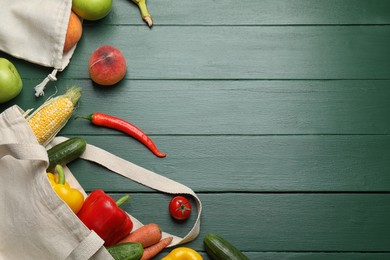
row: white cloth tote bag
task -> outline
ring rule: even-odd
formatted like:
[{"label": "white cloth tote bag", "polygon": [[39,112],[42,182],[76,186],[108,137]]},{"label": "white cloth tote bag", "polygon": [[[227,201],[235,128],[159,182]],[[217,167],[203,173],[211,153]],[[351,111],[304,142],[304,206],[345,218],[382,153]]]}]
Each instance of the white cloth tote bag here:
[{"label": "white cloth tote bag", "polygon": [[18,58],[37,64],[48,67],[53,68],[53,72],[45,78],[42,83],[38,84],[35,89],[37,97],[43,95],[45,86],[49,81],[55,81],[57,71],[61,71],[67,67],[76,47],[63,54],[64,43],[72,5],[72,0],[0,0],[0,19],[2,26],[0,26],[0,50]]},{"label": "white cloth tote bag", "polygon": [[[104,241],[94,232],[89,230],[57,195],[52,188],[46,176],[46,170],[48,163],[47,148],[67,139],[63,137],[57,137],[46,147],[39,145],[33,133],[23,115],[23,111],[16,105],[5,110],[0,116],[0,235],[0,259],[38,259],[42,260],[65,259],[113,259],[104,247]],[[201,201],[191,189],[181,184],[131,163],[95,146],[88,144],[82,158],[98,163],[110,170],[149,187],[166,193],[191,195],[195,200],[198,213],[196,220],[192,228],[184,238],[165,233],[162,237],[173,236],[172,246],[191,241],[198,236],[200,229],[200,217],[202,209]],[[77,188],[85,194],[82,188],[67,167],[65,167],[66,178],[72,186]],[[136,229],[142,226],[141,222],[130,215]]]}]

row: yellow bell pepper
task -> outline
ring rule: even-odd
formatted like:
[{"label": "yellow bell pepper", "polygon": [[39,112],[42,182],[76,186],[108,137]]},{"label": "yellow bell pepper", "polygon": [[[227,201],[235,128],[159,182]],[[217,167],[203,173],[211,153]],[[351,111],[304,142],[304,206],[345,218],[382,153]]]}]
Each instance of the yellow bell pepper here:
[{"label": "yellow bell pepper", "polygon": [[81,208],[84,202],[84,197],[82,193],[78,190],[70,187],[70,186],[65,180],[65,175],[63,169],[61,165],[57,165],[55,169],[55,172],[59,175],[55,175],[52,173],[48,172],[47,175],[50,183],[57,194],[72,210],[76,215]]},{"label": "yellow bell pepper", "polygon": [[190,248],[184,247],[178,247],[170,252],[168,255],[161,259],[162,260],[203,260],[203,258],[199,253],[194,250]]}]

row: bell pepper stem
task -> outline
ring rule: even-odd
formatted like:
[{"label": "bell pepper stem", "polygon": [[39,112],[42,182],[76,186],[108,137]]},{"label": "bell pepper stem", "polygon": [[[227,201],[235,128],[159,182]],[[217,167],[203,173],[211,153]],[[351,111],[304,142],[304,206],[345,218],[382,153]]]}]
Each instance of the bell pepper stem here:
[{"label": "bell pepper stem", "polygon": [[58,183],[59,184],[65,184],[65,176],[63,168],[60,164],[56,165],[55,170],[55,171],[58,175],[59,178]]},{"label": "bell pepper stem", "polygon": [[116,201],[116,205],[119,207],[130,199],[130,195],[126,195],[122,197]]}]

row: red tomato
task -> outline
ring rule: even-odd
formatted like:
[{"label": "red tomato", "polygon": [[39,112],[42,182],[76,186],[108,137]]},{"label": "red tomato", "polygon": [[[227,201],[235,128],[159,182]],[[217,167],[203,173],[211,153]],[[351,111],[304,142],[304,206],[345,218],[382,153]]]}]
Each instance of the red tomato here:
[{"label": "red tomato", "polygon": [[190,215],[191,211],[191,205],[187,198],[186,198],[182,196],[177,196],[173,198],[172,199],[169,204],[169,211],[172,217],[178,220],[183,220],[187,219]]}]

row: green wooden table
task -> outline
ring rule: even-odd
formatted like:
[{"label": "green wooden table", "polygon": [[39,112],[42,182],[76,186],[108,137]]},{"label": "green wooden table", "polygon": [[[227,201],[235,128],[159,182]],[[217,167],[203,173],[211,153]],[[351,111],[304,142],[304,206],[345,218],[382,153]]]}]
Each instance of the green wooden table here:
[{"label": "green wooden table", "polygon": [[[151,30],[141,21],[137,7],[127,0],[116,0],[110,14],[101,21],[83,23],[84,33],[68,68],[59,74],[57,82],[49,84],[45,97],[75,84],[83,87],[83,95],[76,114],[83,115],[99,111],[127,119],[142,128],[168,156],[162,159],[156,157],[137,141],[116,131],[95,127],[85,121],[71,120],[60,134],[64,136],[82,136],[88,141],[134,163],[191,187],[199,196],[204,206],[199,237],[187,245],[205,254],[202,242],[206,233],[218,233],[234,244],[252,259],[390,259],[390,0],[248,0],[244,1],[216,0],[149,0],[148,6],[155,23]],[[168,216],[167,205],[171,196],[159,193],[109,172],[100,166],[84,161],[77,161],[68,165],[87,192],[101,187],[116,198],[125,193],[131,194],[133,200],[124,208],[144,223],[156,222],[166,231],[184,236],[192,225],[195,214],[184,224],[176,223]],[[93,85],[88,74],[88,59],[93,50],[106,43],[121,49],[128,62],[126,78],[111,89]],[[25,109],[39,106],[46,98],[35,98],[33,89],[51,70],[1,54],[13,61],[23,78],[24,90],[17,98],[1,106],[1,111],[15,103]]]}]

